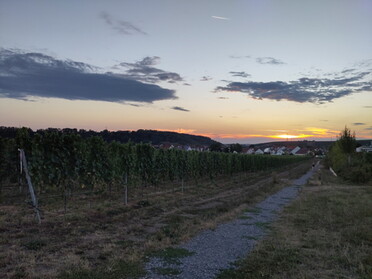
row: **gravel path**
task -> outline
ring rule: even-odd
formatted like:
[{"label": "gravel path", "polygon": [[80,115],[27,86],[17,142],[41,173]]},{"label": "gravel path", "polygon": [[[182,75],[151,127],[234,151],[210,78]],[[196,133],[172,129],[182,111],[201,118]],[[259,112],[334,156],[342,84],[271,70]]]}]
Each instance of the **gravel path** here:
[{"label": "gravel path", "polygon": [[[182,248],[194,253],[190,256],[179,258],[177,263],[170,263],[159,258],[153,257],[147,262],[146,267],[148,274],[145,279],[166,279],[171,278],[194,279],[204,279],[215,278],[216,274],[222,269],[231,268],[233,263],[239,259],[244,257],[253,249],[255,245],[267,232],[267,226],[276,219],[284,206],[288,204],[297,196],[299,188],[304,185],[314,172],[319,168],[319,163],[300,178],[294,181],[292,186],[287,187],[257,204],[254,210],[245,213],[238,219],[219,226],[214,230],[208,230],[201,233],[186,243],[177,247]],[[168,275],[171,273],[178,273],[180,274]]]}]

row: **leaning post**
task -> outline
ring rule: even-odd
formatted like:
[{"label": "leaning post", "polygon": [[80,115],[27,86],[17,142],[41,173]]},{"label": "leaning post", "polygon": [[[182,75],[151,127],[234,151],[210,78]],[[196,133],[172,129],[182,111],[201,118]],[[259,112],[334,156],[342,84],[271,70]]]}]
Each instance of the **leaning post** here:
[{"label": "leaning post", "polygon": [[27,162],[24,150],[22,149],[18,149],[20,153],[21,160],[23,165],[23,167],[28,185],[31,198],[36,215],[36,218],[39,224],[41,224],[41,219],[37,200],[32,183],[31,178],[29,174]]}]

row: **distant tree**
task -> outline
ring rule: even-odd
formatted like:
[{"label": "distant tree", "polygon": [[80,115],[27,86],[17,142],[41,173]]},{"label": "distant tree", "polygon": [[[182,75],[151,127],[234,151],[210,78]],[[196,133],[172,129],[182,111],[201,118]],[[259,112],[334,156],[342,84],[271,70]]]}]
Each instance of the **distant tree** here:
[{"label": "distant tree", "polygon": [[337,143],[342,151],[343,152],[347,154],[349,154],[354,153],[356,148],[357,144],[355,137],[355,131],[352,135],[350,128],[349,130],[346,126],[345,128],[340,134],[340,136],[338,140],[337,139]]},{"label": "distant tree", "polygon": [[221,152],[223,149],[223,145],[221,143],[217,142],[214,142],[216,143],[212,143],[209,147],[209,150],[212,151],[217,152]]},{"label": "distant tree", "polygon": [[234,152],[241,153],[243,148],[241,147],[243,146],[238,143],[234,143],[236,144],[231,144],[230,147],[230,152]]},{"label": "distant tree", "polygon": [[353,133],[346,126],[343,131],[341,131],[338,139],[333,146],[332,146],[328,155],[331,161],[332,166],[337,169],[341,169],[345,167],[350,166],[351,162],[351,156],[355,151],[357,144],[355,137],[355,132]]}]

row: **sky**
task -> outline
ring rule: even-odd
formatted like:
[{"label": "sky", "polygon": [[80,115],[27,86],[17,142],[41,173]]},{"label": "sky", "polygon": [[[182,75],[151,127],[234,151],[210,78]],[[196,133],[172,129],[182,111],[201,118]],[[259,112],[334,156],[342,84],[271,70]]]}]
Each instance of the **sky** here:
[{"label": "sky", "polygon": [[372,0],[164,0],[86,0],[46,1],[28,0],[0,0],[0,126],[28,127],[38,129],[51,127],[117,131],[124,130],[150,129],[204,135],[224,143],[239,143],[248,144],[278,140],[335,140],[345,126],[356,132],[357,139],[372,139]]}]

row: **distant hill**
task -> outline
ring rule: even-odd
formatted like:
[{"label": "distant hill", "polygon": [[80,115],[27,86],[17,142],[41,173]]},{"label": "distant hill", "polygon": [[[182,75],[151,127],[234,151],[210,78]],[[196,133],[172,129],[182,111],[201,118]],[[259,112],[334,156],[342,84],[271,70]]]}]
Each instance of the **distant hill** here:
[{"label": "distant hill", "polygon": [[208,137],[195,135],[164,131],[148,130],[126,131],[120,131],[110,132],[105,130],[98,133],[98,135],[103,137],[106,141],[113,141],[126,142],[131,141],[137,143],[143,142],[144,143],[150,143],[154,145],[158,145],[166,143],[185,145],[199,145],[208,146],[217,142]]},{"label": "distant hill", "polygon": [[[78,134],[84,138],[95,136],[101,136],[106,142],[116,141],[125,143],[130,141],[136,143],[149,143],[154,145],[158,145],[166,143],[175,144],[197,146],[195,145],[209,146],[212,144],[217,142],[208,137],[173,132],[150,130],[124,131],[112,131],[104,130],[99,132],[90,130],[65,128],[61,129],[51,128],[34,131],[32,129],[26,128],[31,136],[37,133],[53,132],[71,134]],[[10,127],[0,127],[0,137],[11,138],[16,137],[17,131],[20,128]]]}]

